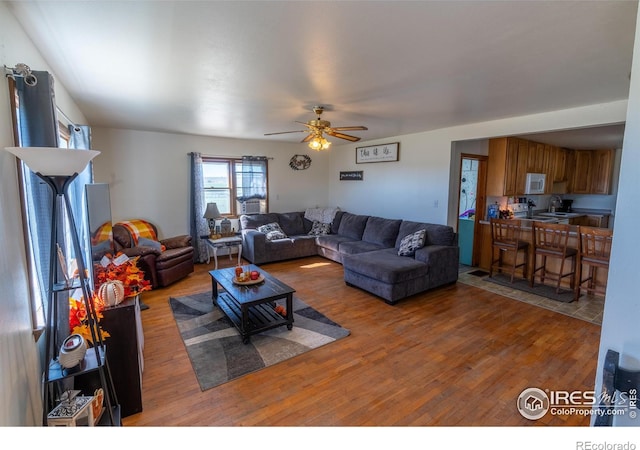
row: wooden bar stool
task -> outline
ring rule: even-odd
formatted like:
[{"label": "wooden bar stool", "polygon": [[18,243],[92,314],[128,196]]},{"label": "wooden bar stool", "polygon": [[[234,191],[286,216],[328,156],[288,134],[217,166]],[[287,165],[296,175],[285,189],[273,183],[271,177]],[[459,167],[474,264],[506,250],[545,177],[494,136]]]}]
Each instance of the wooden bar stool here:
[{"label": "wooden bar stool", "polygon": [[[513,282],[515,274],[518,268],[522,267],[522,274],[523,278],[527,279],[527,269],[529,250],[529,243],[520,239],[521,233],[521,221],[516,219],[498,219],[492,218],[490,221],[491,225],[492,247],[492,259],[490,269],[490,277],[493,277],[494,269],[498,269],[502,274],[507,267],[510,271],[511,277],[511,282]],[[512,261],[506,265],[503,258],[504,254],[511,254]],[[524,255],[523,262],[518,264],[518,254],[522,249]]]},{"label": "wooden bar stool", "polygon": [[[582,292],[604,295],[606,291],[606,282],[597,283],[597,269],[608,269],[612,243],[613,229],[579,226],[579,238],[577,280],[578,280],[577,287],[575,291],[575,300],[578,300]],[[586,278],[582,278],[583,274],[583,265],[588,266],[588,273]]]},{"label": "wooden bar stool", "polygon": [[[556,281],[556,293],[560,294],[560,285],[563,278],[569,277],[571,290],[575,289],[575,277],[577,257],[578,252],[577,248],[569,247],[568,243],[571,227],[569,224],[559,224],[533,221],[532,225],[533,241],[533,269],[530,281],[530,286],[533,287],[537,277],[540,276],[540,283],[544,284],[545,278]],[[552,272],[547,269],[547,258],[559,259],[560,267],[558,272]],[[568,258],[571,263],[571,267],[570,271],[565,273],[565,264]],[[541,266],[537,261],[539,255],[541,258]]]}]

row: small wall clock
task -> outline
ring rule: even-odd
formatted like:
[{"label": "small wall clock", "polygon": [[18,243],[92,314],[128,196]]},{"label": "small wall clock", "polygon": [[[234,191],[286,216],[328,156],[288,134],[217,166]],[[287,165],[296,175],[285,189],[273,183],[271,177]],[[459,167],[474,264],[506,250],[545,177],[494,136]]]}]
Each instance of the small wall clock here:
[{"label": "small wall clock", "polygon": [[296,154],[291,158],[289,163],[290,167],[294,170],[304,170],[310,167],[312,160],[308,155],[300,155]]}]

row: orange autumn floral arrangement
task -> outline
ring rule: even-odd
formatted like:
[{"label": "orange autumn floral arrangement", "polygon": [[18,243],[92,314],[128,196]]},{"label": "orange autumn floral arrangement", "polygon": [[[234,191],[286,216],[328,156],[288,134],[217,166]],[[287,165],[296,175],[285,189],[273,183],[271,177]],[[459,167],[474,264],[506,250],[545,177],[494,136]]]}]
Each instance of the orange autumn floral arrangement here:
[{"label": "orange autumn floral arrangement", "polygon": [[[88,344],[93,344],[93,337],[91,333],[89,321],[83,297],[76,299],[70,296],[69,301],[69,324],[71,333],[81,335]],[[98,323],[99,324],[103,317],[104,303],[99,299],[97,295],[93,294],[93,306],[95,310]],[[100,327],[101,334],[103,339],[110,337],[109,333]]]},{"label": "orange autumn floral arrangement", "polygon": [[124,286],[124,297],[126,298],[134,296],[144,291],[151,290],[151,283],[144,278],[144,271],[140,270],[137,264],[139,257],[130,258],[126,261],[118,265],[114,261],[118,258],[124,255],[120,252],[113,257],[109,254],[105,255],[110,261],[107,265],[100,264],[96,264],[94,270],[94,284],[96,292],[101,285],[107,281],[118,280],[122,282]]},{"label": "orange autumn floral arrangement", "polygon": [[[122,282],[124,287],[124,297],[126,298],[134,296],[143,291],[151,290],[151,283],[144,278],[144,273],[137,265],[138,257],[130,258],[121,264],[117,264],[113,261],[123,254],[119,253],[114,257],[108,253],[106,256],[109,260],[108,265],[96,264],[94,268],[94,281],[95,291],[97,292],[100,286],[107,281],[118,280]],[[88,343],[92,343],[93,339],[90,331],[89,320],[83,298],[77,299],[70,297],[69,302],[70,313],[69,322],[71,334],[81,334]],[[93,306],[96,312],[96,316],[99,324],[103,317],[103,311],[106,305],[95,292],[92,296]],[[109,337],[109,333],[100,328],[103,338]]]}]

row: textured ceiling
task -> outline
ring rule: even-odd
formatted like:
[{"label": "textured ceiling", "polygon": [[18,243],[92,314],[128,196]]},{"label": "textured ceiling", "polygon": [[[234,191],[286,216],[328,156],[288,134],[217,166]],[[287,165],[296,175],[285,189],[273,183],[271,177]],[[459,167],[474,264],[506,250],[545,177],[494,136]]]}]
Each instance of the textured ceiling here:
[{"label": "textured ceiling", "polygon": [[312,105],[326,105],[323,117],[335,126],[364,125],[370,130],[350,133],[367,140],[489,120],[625,99],[628,95],[637,1],[287,1],[50,1],[6,2],[51,67],[57,80],[65,85],[92,125],[240,138],[299,142],[305,135],[296,133],[264,137],[265,133],[303,129],[293,121],[313,120]]}]

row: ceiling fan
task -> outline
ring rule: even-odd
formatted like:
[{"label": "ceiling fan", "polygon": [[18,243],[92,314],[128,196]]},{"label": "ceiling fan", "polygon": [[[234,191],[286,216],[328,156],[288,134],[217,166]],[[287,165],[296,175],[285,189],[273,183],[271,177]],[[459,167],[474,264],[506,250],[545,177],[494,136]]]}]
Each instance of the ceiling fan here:
[{"label": "ceiling fan", "polygon": [[309,142],[309,147],[315,150],[321,150],[328,149],[331,143],[324,138],[323,133],[335,137],[353,142],[357,142],[361,138],[341,133],[341,131],[368,130],[368,128],[363,126],[354,126],[332,127],[330,122],[319,118],[325,108],[321,106],[314,106],[313,110],[318,119],[305,122],[294,121],[300,123],[307,127],[307,129],[301,130],[280,132],[270,133],[266,133],[265,136],[270,135],[303,132],[309,133],[301,142]]}]

